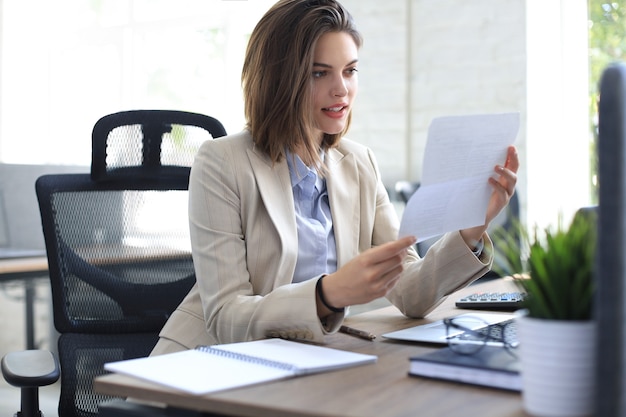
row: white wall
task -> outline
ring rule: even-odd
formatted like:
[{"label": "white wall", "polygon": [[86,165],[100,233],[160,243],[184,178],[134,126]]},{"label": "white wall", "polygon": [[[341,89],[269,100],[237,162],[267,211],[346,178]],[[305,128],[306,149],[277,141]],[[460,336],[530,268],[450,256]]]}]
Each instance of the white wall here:
[{"label": "white wall", "polygon": [[516,144],[522,161],[519,173],[518,188],[522,209],[522,219],[529,225],[555,223],[560,212],[566,215],[589,202],[588,177],[589,132],[587,110],[587,31],[586,2],[582,0],[411,0],[342,0],[351,12],[366,41],[360,55],[359,74],[360,88],[350,137],[375,149],[386,186],[391,187],[399,179],[419,180],[428,126],[434,117],[445,115],[520,111],[522,123]]}]

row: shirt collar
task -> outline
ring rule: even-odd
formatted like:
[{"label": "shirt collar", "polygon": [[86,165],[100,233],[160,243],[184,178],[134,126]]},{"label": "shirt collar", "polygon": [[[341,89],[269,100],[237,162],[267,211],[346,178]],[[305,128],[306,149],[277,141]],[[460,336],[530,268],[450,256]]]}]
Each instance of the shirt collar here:
[{"label": "shirt collar", "polygon": [[[286,157],[289,170],[292,188],[298,186],[307,176],[312,175],[315,179],[315,183],[318,190],[321,190],[323,185],[324,179],[318,175],[317,171],[307,166],[296,153],[294,154],[287,150],[286,153]],[[324,161],[326,154],[323,150],[320,150],[320,158],[322,162]]]}]

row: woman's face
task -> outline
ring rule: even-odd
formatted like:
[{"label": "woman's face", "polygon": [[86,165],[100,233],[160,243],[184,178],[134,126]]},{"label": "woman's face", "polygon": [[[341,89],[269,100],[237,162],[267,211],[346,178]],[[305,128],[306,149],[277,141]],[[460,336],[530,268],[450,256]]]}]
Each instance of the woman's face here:
[{"label": "woman's face", "polygon": [[313,77],[313,109],[316,128],[327,134],[336,134],[342,132],[345,128],[352,105],[358,89],[357,64],[358,60],[358,49],[350,34],[343,32],[332,32],[322,35],[318,41],[314,52]]}]

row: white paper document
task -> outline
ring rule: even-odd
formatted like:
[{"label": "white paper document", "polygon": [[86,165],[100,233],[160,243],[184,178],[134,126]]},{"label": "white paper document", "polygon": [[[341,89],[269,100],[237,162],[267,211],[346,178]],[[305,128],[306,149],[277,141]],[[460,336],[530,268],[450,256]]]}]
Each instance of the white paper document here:
[{"label": "white paper document", "polygon": [[413,235],[420,241],[452,231],[484,224],[488,203],[493,190],[488,183],[488,178],[495,175],[494,167],[505,163],[507,148],[515,142],[519,128],[519,113],[492,114],[442,117],[434,119],[429,128],[424,158],[422,178],[420,186],[407,203],[402,218],[398,237]]}]

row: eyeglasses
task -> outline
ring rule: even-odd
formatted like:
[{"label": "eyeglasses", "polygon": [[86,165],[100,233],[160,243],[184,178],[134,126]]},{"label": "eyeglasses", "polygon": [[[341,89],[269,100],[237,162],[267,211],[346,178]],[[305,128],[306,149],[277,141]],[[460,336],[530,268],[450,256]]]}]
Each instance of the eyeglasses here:
[{"label": "eyeglasses", "polygon": [[486,345],[503,347],[510,353],[515,356],[515,349],[518,345],[515,322],[511,320],[493,324],[489,324],[481,318],[470,316],[446,318],[443,321],[446,327],[446,336],[450,349],[457,353],[468,355],[476,353]]}]

